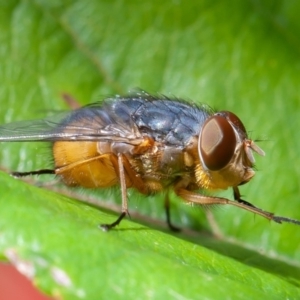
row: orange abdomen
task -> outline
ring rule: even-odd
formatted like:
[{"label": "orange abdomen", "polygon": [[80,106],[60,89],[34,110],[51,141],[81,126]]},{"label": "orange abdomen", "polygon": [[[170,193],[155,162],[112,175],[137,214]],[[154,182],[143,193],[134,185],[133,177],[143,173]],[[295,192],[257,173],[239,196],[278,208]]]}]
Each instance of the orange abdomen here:
[{"label": "orange abdomen", "polygon": [[118,174],[112,162],[112,154],[100,154],[98,151],[96,142],[88,142],[82,141],[78,142],[66,141],[58,141],[53,144],[53,158],[54,156],[56,174],[60,176],[65,184],[71,186],[80,186],[88,188],[109,187],[114,185],[119,182]]}]

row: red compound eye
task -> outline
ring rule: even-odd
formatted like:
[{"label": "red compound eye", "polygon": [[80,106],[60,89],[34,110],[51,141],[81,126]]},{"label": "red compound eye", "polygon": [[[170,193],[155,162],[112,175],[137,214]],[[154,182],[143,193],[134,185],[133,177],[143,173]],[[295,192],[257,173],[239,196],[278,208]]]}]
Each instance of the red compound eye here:
[{"label": "red compound eye", "polygon": [[245,127],[241,120],[234,114],[232,112],[226,111],[221,111],[215,114],[218,115],[222,116],[231,122],[238,131],[241,136],[245,138],[247,137],[247,135]]},{"label": "red compound eye", "polygon": [[198,150],[203,163],[208,169],[214,171],[219,170],[226,166],[230,161],[233,156],[236,146],[236,136],[234,130],[232,126],[228,121],[226,117],[221,114],[216,114],[211,117],[207,119],[203,126],[202,130],[200,134],[199,141]]}]

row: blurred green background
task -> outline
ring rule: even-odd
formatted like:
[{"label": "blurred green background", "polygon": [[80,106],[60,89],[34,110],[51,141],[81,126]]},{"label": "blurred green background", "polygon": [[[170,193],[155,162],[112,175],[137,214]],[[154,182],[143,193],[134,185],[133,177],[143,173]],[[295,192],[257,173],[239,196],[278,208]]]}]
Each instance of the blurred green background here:
[{"label": "blurred green background", "polygon": [[[8,1],[0,0],[0,123],[43,117],[56,111],[69,109],[62,99],[64,93],[71,95],[82,105],[116,94],[126,94],[130,89],[140,88],[152,93],[158,93],[206,103],[217,109],[233,111],[242,119],[252,139],[260,139],[259,145],[266,153],[266,157],[257,157],[257,174],[251,182],[240,189],[244,198],[259,207],[283,216],[300,219],[299,179],[300,75],[300,23],[299,19],[300,3],[296,1],[170,1],[105,0],[73,1],[50,1],[40,0]],[[175,221],[181,226],[198,230],[219,231],[223,238],[206,241],[200,233],[192,238],[196,246],[205,245],[215,251],[230,256],[235,256],[243,263],[262,261],[268,271],[276,269],[286,279],[292,277],[291,294],[284,294],[293,299],[293,288],[299,292],[300,280],[300,228],[291,224],[279,225],[235,208],[216,208],[211,211],[214,216],[215,228],[211,228],[202,210],[186,207],[175,201],[174,206]],[[1,187],[0,210],[0,249],[6,258],[5,249],[17,247],[25,258],[32,259],[27,255],[32,249],[32,243],[48,243],[47,237],[25,228],[45,226],[46,232],[59,223],[56,218],[63,215],[69,200],[54,195],[49,205],[38,197],[47,199],[48,193],[24,185],[4,176]],[[1,143],[0,164],[3,169],[23,171],[52,166],[48,146],[43,144]],[[81,211],[88,211],[86,219],[91,213],[89,225],[93,230],[93,242],[99,233],[96,229],[97,219],[94,210],[72,201],[75,208],[69,212],[62,229],[69,238],[75,240],[69,251],[78,251],[72,222],[81,222]],[[133,194],[132,206],[139,209],[142,214],[163,219],[163,211],[159,196],[146,200]],[[50,294],[57,290],[66,298],[65,289],[43,282],[43,276],[37,283]],[[20,195],[29,189],[36,199],[30,212],[26,213],[28,205]],[[210,299],[220,286],[215,279],[215,285],[203,293]],[[178,237],[168,243],[168,234],[160,236],[162,244],[182,243]],[[135,236],[131,241],[130,232],[125,231],[131,243],[146,233],[142,230],[131,234]],[[189,293],[182,288],[177,293],[195,298],[196,288]],[[107,192],[104,197],[118,198],[118,192]],[[49,234],[48,238],[60,241],[65,237]],[[96,268],[92,274],[104,281],[107,276],[99,275]],[[204,269],[200,258],[199,267],[202,272],[213,267],[213,263]],[[138,290],[137,294],[146,297],[146,288]],[[108,234],[117,238],[123,235],[121,231]],[[112,258],[100,262],[108,268]],[[229,191],[219,194],[226,197],[233,197]],[[48,256],[48,247],[38,254]],[[253,283],[254,288],[259,294],[262,288]],[[291,271],[282,261],[296,267]],[[145,276],[141,270],[136,272],[134,276]],[[162,280],[153,281],[154,290]],[[250,284],[246,283],[241,289],[244,293]],[[132,226],[130,222],[125,222],[120,227]],[[131,246],[133,255],[137,255],[135,247]],[[150,258],[145,255],[146,266]],[[87,284],[92,283],[88,274]],[[120,242],[120,248],[128,247]],[[98,247],[94,243],[86,247]],[[113,291],[107,284],[108,293]],[[246,249],[251,249],[256,251],[248,253]],[[143,249],[149,251],[146,243]],[[282,300],[282,294],[275,294]],[[226,269],[226,259],[222,266]],[[82,243],[80,234],[77,240]],[[230,282],[233,290],[237,288]],[[178,235],[184,240],[189,238]],[[54,247],[51,253],[57,253]],[[131,285],[125,280],[125,286]],[[60,213],[52,214],[53,210]]]}]

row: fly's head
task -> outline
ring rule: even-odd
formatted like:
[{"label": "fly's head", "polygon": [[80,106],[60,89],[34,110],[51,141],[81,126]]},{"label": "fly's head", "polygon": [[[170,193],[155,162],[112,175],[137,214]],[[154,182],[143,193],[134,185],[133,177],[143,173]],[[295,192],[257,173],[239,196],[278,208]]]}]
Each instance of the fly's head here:
[{"label": "fly's head", "polygon": [[255,174],[253,168],[255,160],[254,161],[253,151],[260,155],[264,155],[264,151],[257,146],[252,140],[248,138],[245,127],[239,118],[234,114],[228,111],[222,111],[216,113],[207,119],[203,125],[199,136],[198,145],[198,151],[200,163],[196,169],[196,179],[199,187],[215,189],[223,189],[240,185],[249,181]]}]

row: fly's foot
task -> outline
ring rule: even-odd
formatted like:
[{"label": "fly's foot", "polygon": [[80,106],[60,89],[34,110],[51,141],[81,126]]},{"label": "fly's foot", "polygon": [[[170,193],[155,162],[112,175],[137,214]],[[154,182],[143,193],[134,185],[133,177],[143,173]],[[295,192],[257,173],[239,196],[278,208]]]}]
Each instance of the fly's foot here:
[{"label": "fly's foot", "polygon": [[122,220],[126,215],[127,214],[126,212],[122,212],[116,221],[110,224],[100,224],[99,227],[100,228],[104,231],[106,232],[110,230],[116,226],[119,225]]},{"label": "fly's foot", "polygon": [[168,226],[171,231],[176,232],[180,232],[181,230],[182,229],[178,227],[173,225],[172,223],[168,223]]}]

